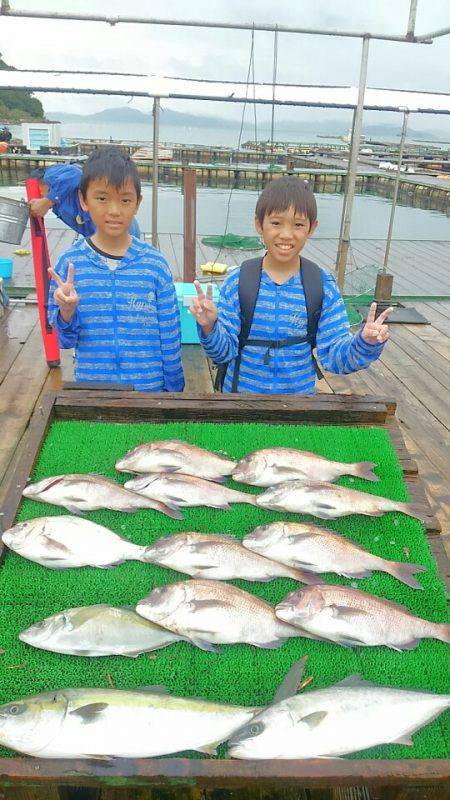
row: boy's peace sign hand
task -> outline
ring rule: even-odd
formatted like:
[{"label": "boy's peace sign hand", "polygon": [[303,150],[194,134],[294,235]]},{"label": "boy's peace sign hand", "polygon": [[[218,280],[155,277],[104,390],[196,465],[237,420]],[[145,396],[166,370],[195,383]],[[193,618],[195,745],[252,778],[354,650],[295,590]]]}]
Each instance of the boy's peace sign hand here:
[{"label": "boy's peace sign hand", "polygon": [[191,313],[202,328],[205,335],[208,336],[211,332],[214,326],[218,316],[218,311],[213,300],[213,288],[211,283],[207,284],[206,295],[203,291],[201,284],[197,280],[193,282],[197,292],[197,297],[194,297],[190,308]]},{"label": "boy's peace sign hand", "polygon": [[370,344],[377,344],[384,343],[389,337],[389,330],[385,322],[393,310],[393,308],[389,307],[376,318],[376,313],[377,305],[374,301],[370,306],[366,322],[364,327],[362,330],[362,336],[365,341]]},{"label": "boy's peace sign hand", "polygon": [[57,273],[50,267],[47,273],[57,282],[57,287],[54,293],[54,301],[59,306],[61,315],[64,321],[68,322],[72,319],[78,304],[79,300],[74,283],[74,265],[70,262],[68,270],[66,281],[63,281]]}]

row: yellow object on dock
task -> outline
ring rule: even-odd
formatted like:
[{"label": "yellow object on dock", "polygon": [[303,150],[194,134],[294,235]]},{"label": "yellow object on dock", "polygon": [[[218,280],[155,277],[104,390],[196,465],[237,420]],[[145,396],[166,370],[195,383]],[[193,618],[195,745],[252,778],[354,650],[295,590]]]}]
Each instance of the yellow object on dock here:
[{"label": "yellow object on dock", "polygon": [[31,254],[31,251],[25,248],[19,248],[14,251],[15,256],[16,255],[21,256],[27,256]]},{"label": "yellow object on dock", "polygon": [[200,266],[200,268],[203,273],[218,274],[224,274],[228,268],[227,264],[220,263],[214,262],[208,262]]}]

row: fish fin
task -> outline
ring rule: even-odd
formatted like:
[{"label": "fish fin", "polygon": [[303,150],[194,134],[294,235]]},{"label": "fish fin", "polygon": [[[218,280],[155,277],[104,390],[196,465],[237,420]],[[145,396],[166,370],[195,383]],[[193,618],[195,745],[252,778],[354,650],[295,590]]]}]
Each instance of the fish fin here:
[{"label": "fish fin", "polygon": [[311,729],[316,728],[323,720],[329,713],[326,711],[317,711],[302,717],[296,717],[296,724],[302,723],[307,725]]},{"label": "fish fin", "polygon": [[[283,466],[279,466],[273,463],[271,466],[274,473],[279,476],[286,476],[294,474],[292,473],[297,473],[297,479],[304,479],[305,475],[304,471],[300,470],[296,470],[293,468]],[[288,480],[287,476],[285,480]]]},{"label": "fish fin", "polygon": [[343,635],[338,638],[331,640],[340,645],[344,647],[357,647],[366,645],[366,642],[355,637],[345,636]]},{"label": "fish fin", "polygon": [[333,611],[333,616],[338,617],[361,616],[367,616],[367,612],[362,609],[355,608],[346,606],[341,606],[332,604],[328,607]]},{"label": "fish fin", "polygon": [[[43,489],[41,490],[41,494],[47,491],[55,486],[61,482],[64,478],[64,476],[60,476],[56,478]],[[34,484],[29,484],[32,485]]]},{"label": "fish fin", "polygon": [[263,643],[253,642],[248,642],[255,646],[264,649],[277,649],[286,643],[289,640],[286,638],[277,639],[267,642]]},{"label": "fish fin", "polygon": [[373,462],[364,461],[356,464],[355,467],[354,476],[368,480],[374,482],[378,482],[381,478],[373,472],[374,468],[378,465]]},{"label": "fish fin", "polygon": [[46,535],[42,537],[45,542],[52,550],[61,551],[62,553],[66,553],[70,554],[71,552],[69,548],[65,545],[52,538],[51,536]]},{"label": "fish fin", "polygon": [[93,703],[82,706],[69,712],[71,715],[75,716],[80,717],[83,723],[87,723],[94,722],[98,716],[100,714],[107,708],[109,704],[100,702],[98,703]]},{"label": "fish fin", "polygon": [[405,745],[408,746],[413,746],[414,742],[409,734],[403,734],[402,736],[397,739],[393,740],[393,742],[392,743]]},{"label": "fish fin", "polygon": [[414,589],[418,589],[422,590],[425,588],[415,579],[414,574],[426,571],[426,567],[421,565],[402,562],[388,562],[385,566],[385,571],[387,572],[398,580]]},{"label": "fish fin", "polygon": [[203,746],[201,747],[196,747],[195,750],[199,752],[214,756],[217,755],[217,748],[220,743],[221,745],[221,742],[215,742]]},{"label": "fish fin", "polygon": [[230,504],[226,502],[220,503],[215,503],[209,502],[207,507],[223,510],[231,510],[231,508]]},{"label": "fish fin", "polygon": [[179,497],[170,495],[172,496],[167,496],[165,502],[164,500],[164,504],[168,506],[170,508],[177,508],[185,502],[184,498]]},{"label": "fish fin", "polygon": [[370,686],[375,686],[372,682],[365,680],[358,672],[353,674],[349,675],[342,680],[335,684],[333,684],[333,688],[340,687]]},{"label": "fish fin", "polygon": [[386,642],[385,644],[391,649],[398,651],[396,652],[401,652],[404,650],[412,650],[417,647],[421,640],[420,638],[413,638],[413,639],[405,643],[400,644],[396,645],[390,644]]},{"label": "fish fin", "polygon": [[293,665],[286,674],[283,680],[277,690],[270,704],[273,705],[296,694],[302,681],[306,662],[308,657],[306,656]]},{"label": "fish fin", "polygon": [[409,516],[419,519],[425,525],[429,522],[431,514],[427,514],[425,507],[420,503],[413,503],[399,502],[393,510],[397,510]]},{"label": "fish fin", "polygon": [[305,584],[310,585],[320,584],[323,583],[322,577],[318,574],[310,571],[306,569],[294,568],[292,570],[293,574],[292,577]]},{"label": "fish fin", "polygon": [[212,643],[200,638],[195,636],[192,636],[186,639],[200,649],[204,651],[213,653],[218,654],[221,652],[219,648],[215,647]]},{"label": "fish fin", "polygon": [[343,577],[350,579],[363,579],[369,577],[373,574],[373,570],[362,570],[358,572],[347,573],[340,571],[341,572],[337,573]]},{"label": "fish fin", "polygon": [[65,504],[65,508],[71,513],[78,516],[84,516],[84,512],[80,509],[77,507],[70,504]]},{"label": "fish fin", "polygon": [[170,694],[166,686],[161,684],[157,684],[155,685],[151,685],[141,686],[134,690],[143,693],[160,694]]}]

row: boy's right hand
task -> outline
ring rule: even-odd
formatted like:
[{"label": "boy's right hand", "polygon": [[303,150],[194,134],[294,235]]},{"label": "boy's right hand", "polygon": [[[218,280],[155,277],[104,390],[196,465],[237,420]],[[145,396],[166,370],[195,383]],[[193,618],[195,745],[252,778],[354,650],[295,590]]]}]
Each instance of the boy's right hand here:
[{"label": "boy's right hand", "polygon": [[197,298],[195,296],[189,309],[191,313],[202,328],[204,335],[208,336],[213,329],[218,316],[218,311],[213,300],[213,288],[211,282],[207,286],[205,295],[201,285],[197,280],[193,282],[197,292]]},{"label": "boy's right hand", "polygon": [[54,293],[54,301],[59,307],[61,316],[65,322],[70,322],[76,310],[79,300],[74,284],[74,266],[70,262],[68,270],[66,281],[63,281],[57,273],[50,267],[48,273],[57,284],[57,288]]},{"label": "boy's right hand", "polygon": [[30,212],[32,216],[39,217],[43,217],[53,206],[53,202],[46,197],[41,197],[29,201]]}]

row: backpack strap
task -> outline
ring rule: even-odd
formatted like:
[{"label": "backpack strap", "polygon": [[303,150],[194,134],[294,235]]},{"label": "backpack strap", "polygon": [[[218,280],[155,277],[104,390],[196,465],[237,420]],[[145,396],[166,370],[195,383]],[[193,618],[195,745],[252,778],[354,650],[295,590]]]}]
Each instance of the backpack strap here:
[{"label": "backpack strap", "polygon": [[[303,285],[307,315],[307,335],[311,348],[311,352],[316,346],[316,341],[318,325],[322,311],[323,299],[323,280],[322,273],[317,264],[301,256],[301,264],[300,275]],[[313,352],[312,351],[313,364],[318,378],[323,378],[323,374],[318,364]]]},{"label": "backpack strap", "polygon": [[235,360],[231,391],[236,393],[238,383],[240,368],[242,351],[249,337],[261,280],[263,257],[250,259],[242,263],[240,270],[238,289],[241,319],[241,327],[238,342],[238,353]]}]

